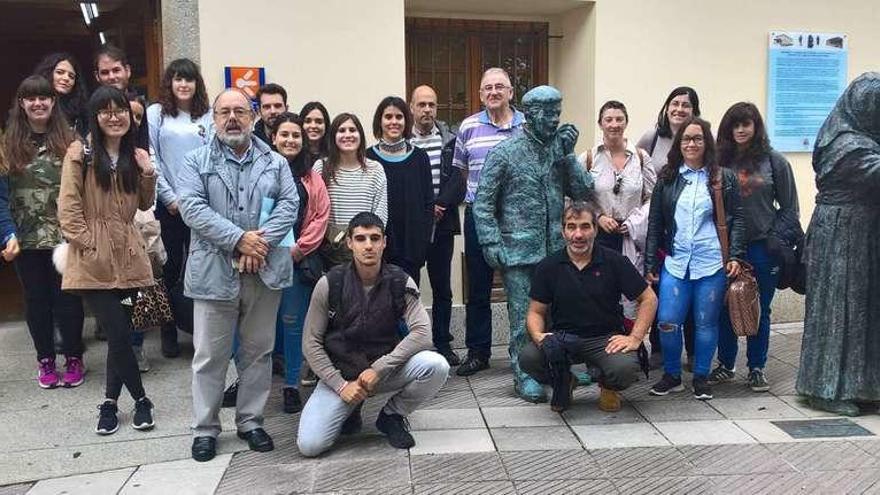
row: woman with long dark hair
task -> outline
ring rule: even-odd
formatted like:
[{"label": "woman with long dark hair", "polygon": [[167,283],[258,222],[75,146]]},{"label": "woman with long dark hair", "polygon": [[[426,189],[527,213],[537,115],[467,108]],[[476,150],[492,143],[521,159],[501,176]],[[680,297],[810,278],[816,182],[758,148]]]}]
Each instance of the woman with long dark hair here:
[{"label": "woman with long dark hair", "polygon": [[327,157],[331,139],[327,139],[327,126],[330,125],[330,118],[327,108],[320,102],[316,101],[306,102],[299,114],[303,121],[304,139],[304,156],[307,164],[311,167],[316,161]]},{"label": "woman with long dark hair", "polygon": [[34,74],[42,76],[48,80],[52,86],[58,103],[69,125],[81,136],[85,136],[88,129],[88,124],[86,114],[86,105],[88,97],[88,89],[86,85],[86,79],[76,60],[70,53],[58,52],[47,56],[34,68]]},{"label": "woman with long dark hair", "polygon": [[[740,271],[739,261],[745,256],[743,215],[739,197],[739,187],[734,173],[729,169],[719,167],[716,162],[714,142],[709,123],[696,116],[685,120],[674,136],[667,163],[661,171],[651,200],[646,255],[646,273],[649,281],[661,285],[657,318],[664,363],[664,376],[649,390],[652,395],[663,395],[684,390],[681,375],[682,327],[688,315],[693,314],[695,326],[695,356],[693,370],[693,387],[695,399],[712,400],[712,392],[707,380],[718,337],[720,316],[726,289],[726,276],[735,277]],[[724,260],[715,220],[715,204],[712,187],[720,181],[726,222],[730,226],[729,245],[729,260]],[[668,254],[661,264],[656,252],[661,247]]]},{"label": "woman with long dark hair", "polygon": [[[724,115],[719,126],[717,141],[720,166],[734,171],[738,179],[745,223],[746,261],[753,267],[759,288],[761,311],[756,335],[747,338],[748,385],[753,392],[766,392],[770,387],[764,372],[769,346],[771,302],[775,293],[779,274],[779,258],[771,252],[768,242],[779,213],[799,219],[799,206],[795,180],[791,166],[784,156],[772,149],[761,114],[753,103],[740,102],[731,106]],[[723,310],[717,352],[718,364],[709,377],[710,385],[734,379],[738,342],[732,328],[728,312]]]},{"label": "woman with long dark hair", "polygon": [[367,150],[366,156],[382,165],[387,181],[389,219],[386,225],[387,245],[385,258],[391,263],[400,266],[419,285],[421,268],[424,264],[433,228],[433,207],[434,197],[430,159],[425,151],[408,143],[412,135],[413,118],[408,104],[401,98],[389,95],[379,103],[374,114],[373,123],[373,135],[379,142]]},{"label": "woman with long dark hair", "polygon": [[294,284],[283,290],[276,326],[276,352],[283,352],[285,364],[285,383],[283,389],[283,410],[287,413],[300,412],[302,404],[298,389],[302,358],[302,339],[304,323],[314,286],[320,276],[320,263],[317,268],[310,260],[316,256],[325,234],[330,212],[330,201],[328,193],[320,174],[311,168],[305,159],[303,120],[296,114],[286,112],[276,117],[273,143],[279,153],[287,159],[296,184],[300,202],[296,221],[294,225],[295,244],[291,251],[294,264]]},{"label": "woman with long dark hair", "polygon": [[693,117],[701,117],[699,98],[694,88],[686,86],[680,86],[670,92],[660,109],[655,126],[644,133],[637,143],[637,147],[644,149],[651,155],[653,165],[658,175],[667,162],[667,157],[673,146],[673,138],[685,121]]},{"label": "woman with long dark hair", "polygon": [[[170,294],[176,285],[181,282],[181,274],[185,268],[184,263],[185,253],[189,250],[190,231],[179,216],[176,179],[183,164],[183,158],[187,153],[208,143],[213,129],[213,121],[205,85],[198,66],[192,61],[184,58],[172,61],[165,70],[161,83],[160,100],[146,109],[151,146],[157,159],[158,173],[156,216],[160,222],[162,240],[167,253],[167,259],[163,273],[163,281]],[[191,329],[191,322],[175,321],[163,326],[161,331],[162,355],[170,358],[179,356],[180,351],[177,338],[177,328]],[[147,363],[142,348],[142,337],[134,342],[140,362]],[[186,314],[179,308],[175,308],[174,315]],[[177,304],[178,299],[171,298],[172,304]]]},{"label": "woman with long dark hair", "polygon": [[[47,79],[37,75],[25,78],[18,87],[15,100],[10,110],[4,140],[6,170],[9,186],[9,207],[15,224],[16,238],[21,250],[15,259],[15,268],[24,291],[27,324],[36,349],[38,364],[38,383],[41,388],[74,387],[83,383],[85,372],[82,336],[84,315],[80,297],[62,291],[62,281],[52,262],[53,249],[64,241],[58,219],[57,204],[62,175],[62,160],[69,145],[75,138],[58,104],[55,90]],[[59,375],[55,365],[54,326],[60,327],[62,347],[66,360],[64,375]]]},{"label": "woman with long dark hair", "polygon": [[365,135],[363,127],[357,117],[350,113],[342,113],[334,118],[328,130],[328,153],[326,159],[316,161],[312,168],[321,175],[327,188],[330,200],[330,215],[325,242],[322,248],[322,256],[328,268],[351,259],[351,253],[345,244],[344,237],[348,222],[357,214],[364,211],[375,213],[386,223],[388,219],[388,200],[386,176],[381,165],[365,156]]},{"label": "woman with long dark hair", "polygon": [[78,141],[71,143],[65,158],[59,201],[58,216],[64,236],[70,243],[63,276],[62,289],[80,294],[106,333],[108,343],[105,400],[99,407],[99,417],[96,432],[102,435],[112,434],[118,429],[117,402],[124,384],[135,402],[132,427],[141,431],[154,427],[151,402],[146,396],[131,343],[132,326],[129,307],[122,301],[135,299],[138,289],[156,284],[141,235],[133,221],[137,210],[148,210],[154,203],[157,174],[147,151],[136,147],[136,133],[127,96],[112,86],[102,86],[96,90],[89,100],[89,141],[86,145]]},{"label": "woman with long dark hair", "polygon": [[[637,147],[646,150],[651,157],[652,165],[658,175],[666,164],[668,155],[672,148],[673,137],[687,119],[701,116],[699,97],[693,88],[686,86],[681,86],[672,90],[667,97],[659,110],[655,126],[644,133],[637,143]],[[694,348],[694,326],[692,318],[688,318],[684,326],[685,344],[688,359],[685,370],[692,371]],[[649,338],[652,348],[651,362],[652,366],[659,366],[662,361],[660,354],[662,346],[655,320]],[[654,291],[659,291],[659,287],[654,287]]]}]

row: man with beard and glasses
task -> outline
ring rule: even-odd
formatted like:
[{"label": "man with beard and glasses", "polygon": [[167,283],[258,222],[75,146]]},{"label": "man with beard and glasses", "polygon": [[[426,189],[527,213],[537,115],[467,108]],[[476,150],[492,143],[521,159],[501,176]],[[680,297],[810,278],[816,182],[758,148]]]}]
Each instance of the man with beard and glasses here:
[{"label": "man with beard and glasses", "polygon": [[228,364],[236,331],[239,342],[236,365],[241,386],[237,396],[235,419],[239,437],[246,440],[251,450],[265,452],[274,449],[273,441],[263,429],[263,410],[270,392],[271,380],[270,358],[274,343],[276,317],[282,289],[293,284],[293,269],[289,247],[281,243],[290,231],[297,216],[299,201],[294,181],[286,160],[252,135],[254,115],[247,97],[241,90],[231,89],[221,93],[214,102],[213,111],[216,135],[208,144],[187,154],[179,178],[180,212],[192,235],[185,277],[185,295],[194,300],[194,355],[192,364],[193,432],[192,458],[198,461],[207,461],[215,457],[217,437],[221,430],[219,415]]},{"label": "man with beard and glasses", "polygon": [[[619,253],[594,243],[597,232],[596,212],[585,202],[572,202],[565,207],[562,223],[566,248],[541,261],[536,267],[532,278],[526,324],[531,341],[525,345],[518,358],[522,369],[540,383],[553,386],[552,410],[561,412],[570,405],[575,377],[571,376],[570,365],[584,363],[599,370],[600,393],[598,407],[607,413],[620,410],[620,391],[626,389],[637,379],[639,364],[636,352],[650,327],[657,307],[657,299],[653,291],[628,259]],[[638,302],[638,312],[631,334],[624,334],[621,295]],[[544,327],[549,312],[553,328]]]}]

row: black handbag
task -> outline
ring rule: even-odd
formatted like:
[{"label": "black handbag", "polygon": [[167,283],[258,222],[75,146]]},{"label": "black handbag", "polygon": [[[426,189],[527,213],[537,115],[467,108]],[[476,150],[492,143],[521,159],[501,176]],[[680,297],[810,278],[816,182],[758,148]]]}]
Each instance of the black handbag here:
[{"label": "black handbag", "polygon": [[323,275],[324,273],[324,263],[320,254],[317,250],[303,257],[296,265],[298,269],[299,278],[301,283],[314,286]]}]

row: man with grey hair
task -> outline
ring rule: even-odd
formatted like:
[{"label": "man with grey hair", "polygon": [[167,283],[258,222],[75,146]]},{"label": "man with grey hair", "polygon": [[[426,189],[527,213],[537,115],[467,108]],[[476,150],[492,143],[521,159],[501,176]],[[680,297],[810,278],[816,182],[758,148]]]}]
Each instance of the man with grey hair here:
[{"label": "man with grey hair", "polygon": [[263,428],[263,412],[271,387],[270,358],[274,342],[276,316],[283,288],[293,285],[291,250],[282,243],[296,220],[299,202],[296,187],[286,160],[252,135],[254,115],[248,98],[239,89],[225,90],[214,101],[213,112],[216,135],[207,145],[191,152],[185,157],[180,179],[180,212],[185,223],[191,228],[192,237],[185,277],[185,295],[194,300],[193,337],[195,352],[192,363],[193,427],[192,458],[198,461],[208,461],[215,456],[217,437],[221,430],[219,415],[228,365],[233,345],[233,335],[237,331],[239,344],[236,361],[240,382],[235,419],[239,437],[248,441],[250,450],[265,452],[275,447]]},{"label": "man with grey hair", "polygon": [[486,261],[478,240],[474,222],[473,206],[484,163],[490,150],[499,143],[520,133],[525,119],[523,114],[511,107],[513,92],[510,78],[505,70],[495,67],[485,71],[481,80],[479,93],[484,109],[462,121],[456,141],[452,166],[459,168],[466,177],[465,211],[464,220],[465,262],[467,273],[467,294],[465,343],[468,349],[467,357],[456,372],[461,376],[468,376],[488,368],[492,341],[492,317],[490,300],[494,270]]}]

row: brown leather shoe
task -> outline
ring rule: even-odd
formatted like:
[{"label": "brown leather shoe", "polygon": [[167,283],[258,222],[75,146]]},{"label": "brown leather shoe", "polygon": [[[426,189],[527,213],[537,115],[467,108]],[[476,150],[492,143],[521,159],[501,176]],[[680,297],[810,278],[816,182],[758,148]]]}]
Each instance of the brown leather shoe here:
[{"label": "brown leather shoe", "polygon": [[598,403],[598,408],[605,412],[618,412],[621,408],[621,401],[619,393],[613,390],[600,387],[600,395]]}]

